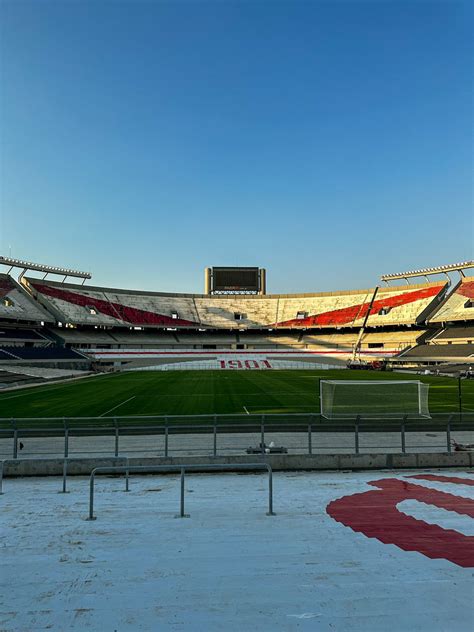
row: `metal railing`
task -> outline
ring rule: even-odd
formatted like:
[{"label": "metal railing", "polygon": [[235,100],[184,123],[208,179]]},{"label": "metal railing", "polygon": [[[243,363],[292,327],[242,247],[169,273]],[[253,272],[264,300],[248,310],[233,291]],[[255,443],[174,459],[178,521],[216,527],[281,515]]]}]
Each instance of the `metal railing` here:
[{"label": "metal railing", "polygon": [[[433,448],[451,451],[451,432],[474,432],[474,414],[464,415],[462,420],[458,414],[432,416],[431,420],[406,417],[396,419],[378,419],[364,418],[325,420],[314,414],[276,415],[218,415],[193,417],[198,424],[186,424],[176,422],[189,418],[180,417],[120,418],[88,418],[80,420],[81,425],[75,425],[71,419],[61,419],[61,426],[41,425],[35,427],[23,426],[24,420],[11,420],[10,428],[0,428],[0,454],[18,459],[24,441],[29,443],[27,452],[31,456],[48,454],[57,458],[68,458],[73,454],[115,456],[153,452],[154,456],[168,457],[171,453],[218,456],[245,450],[244,446],[238,444],[238,437],[244,434],[249,441],[256,441],[264,454],[268,437],[283,437],[292,444],[287,447],[294,454],[312,454],[322,450],[351,450],[358,454],[362,450],[391,448],[405,453],[408,449]],[[441,445],[408,445],[407,438],[410,434],[435,432],[437,436],[445,435]],[[385,438],[390,435],[391,445],[363,445],[361,438],[368,435]],[[91,438],[84,450],[71,450],[71,439],[75,442],[82,438]],[[104,449],[94,438],[111,438],[113,442]],[[336,445],[324,443],[321,439],[329,439],[334,443],[334,437],[343,437],[343,442]],[[152,448],[150,440],[152,436],[160,437],[159,444]],[[147,437],[146,445],[140,446],[139,437]],[[206,425],[199,422],[208,420],[212,422]],[[187,439],[191,447],[185,445]],[[395,443],[397,434],[400,439]],[[56,439],[62,444],[57,446]],[[205,441],[198,441],[199,436]],[[46,422],[58,421],[51,419]]]},{"label": "metal railing", "polygon": [[411,421],[424,421],[428,423],[443,423],[449,419],[474,424],[474,411],[455,411],[440,413],[431,413],[429,418],[417,415],[402,413],[371,415],[357,414],[339,416],[329,419],[313,410],[302,413],[246,413],[174,415],[141,415],[86,417],[0,417],[0,431],[13,430],[58,431],[79,429],[96,428],[113,429],[117,427],[162,427],[167,426],[179,428],[196,424],[208,426],[212,424],[221,425],[247,423],[251,421],[255,424],[264,424],[268,422],[284,425],[293,425],[299,422],[315,424],[334,424],[355,421],[357,417],[364,421],[385,422],[401,420],[405,418]]},{"label": "metal railing", "polygon": [[184,506],[185,488],[185,473],[190,470],[199,471],[218,471],[251,470],[266,469],[268,473],[268,509],[267,516],[274,516],[273,507],[273,482],[272,469],[270,465],[265,463],[250,463],[248,464],[220,465],[193,464],[153,466],[130,466],[127,464],[124,466],[102,467],[94,468],[90,474],[89,489],[89,515],[87,520],[96,520],[96,516],[94,516],[94,502],[95,476],[99,473],[124,472],[126,475],[126,483],[125,492],[129,492],[129,478],[130,472],[142,472],[146,473],[180,471],[180,513],[176,516],[181,518],[190,517],[189,514],[185,514]]}]

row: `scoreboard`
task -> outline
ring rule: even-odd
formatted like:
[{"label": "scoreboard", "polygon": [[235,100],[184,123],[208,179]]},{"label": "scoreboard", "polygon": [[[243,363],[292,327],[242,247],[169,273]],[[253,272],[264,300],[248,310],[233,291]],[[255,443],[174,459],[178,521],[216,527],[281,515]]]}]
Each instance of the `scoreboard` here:
[{"label": "scoreboard", "polygon": [[258,267],[242,267],[238,268],[226,267],[213,268],[213,291],[250,291],[259,292],[259,271]]},{"label": "scoreboard", "polygon": [[255,267],[214,267],[206,269],[206,293],[210,294],[219,293],[249,293],[254,294],[265,293],[265,270]]}]

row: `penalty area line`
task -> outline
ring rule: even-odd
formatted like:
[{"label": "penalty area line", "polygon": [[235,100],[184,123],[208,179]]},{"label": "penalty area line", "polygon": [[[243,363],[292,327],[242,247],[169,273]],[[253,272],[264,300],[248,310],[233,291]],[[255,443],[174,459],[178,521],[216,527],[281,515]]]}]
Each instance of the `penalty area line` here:
[{"label": "penalty area line", "polygon": [[137,396],[133,396],[128,399],[122,402],[105,412],[100,415],[99,417],[102,417],[106,415],[119,407],[132,400]]}]

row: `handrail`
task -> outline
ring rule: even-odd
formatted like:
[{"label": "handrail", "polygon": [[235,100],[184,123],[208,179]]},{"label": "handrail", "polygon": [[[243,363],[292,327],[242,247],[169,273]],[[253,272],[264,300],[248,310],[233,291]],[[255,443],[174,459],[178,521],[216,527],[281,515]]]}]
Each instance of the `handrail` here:
[{"label": "handrail", "polygon": [[95,477],[97,473],[126,472],[126,487],[125,491],[129,491],[128,482],[130,472],[144,472],[179,471],[181,475],[180,515],[176,517],[189,517],[189,515],[184,513],[184,494],[185,490],[184,486],[185,474],[186,470],[209,471],[224,471],[229,470],[233,471],[237,469],[246,470],[266,469],[268,473],[268,511],[266,515],[270,516],[274,516],[273,507],[273,484],[272,469],[270,465],[266,463],[248,463],[244,464],[223,465],[217,464],[210,465],[202,464],[163,465],[159,466],[128,466],[98,467],[93,469],[90,475],[89,488],[89,515],[87,520],[96,520],[94,513],[94,489]]}]

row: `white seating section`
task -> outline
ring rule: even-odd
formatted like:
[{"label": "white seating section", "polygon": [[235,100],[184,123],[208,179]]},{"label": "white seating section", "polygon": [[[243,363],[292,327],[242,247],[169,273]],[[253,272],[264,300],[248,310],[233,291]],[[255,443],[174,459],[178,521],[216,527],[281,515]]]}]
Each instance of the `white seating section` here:
[{"label": "white seating section", "polygon": [[[268,328],[360,327],[363,323],[374,293],[374,289],[358,291],[304,295],[230,296],[176,295],[85,287],[79,285],[48,282],[27,279],[39,300],[67,323],[78,325],[93,325],[112,326],[123,325],[165,327],[188,327],[242,330]],[[367,322],[367,326],[380,326],[414,324],[442,291],[445,283],[433,283],[400,287],[387,287],[379,290]]]}]

